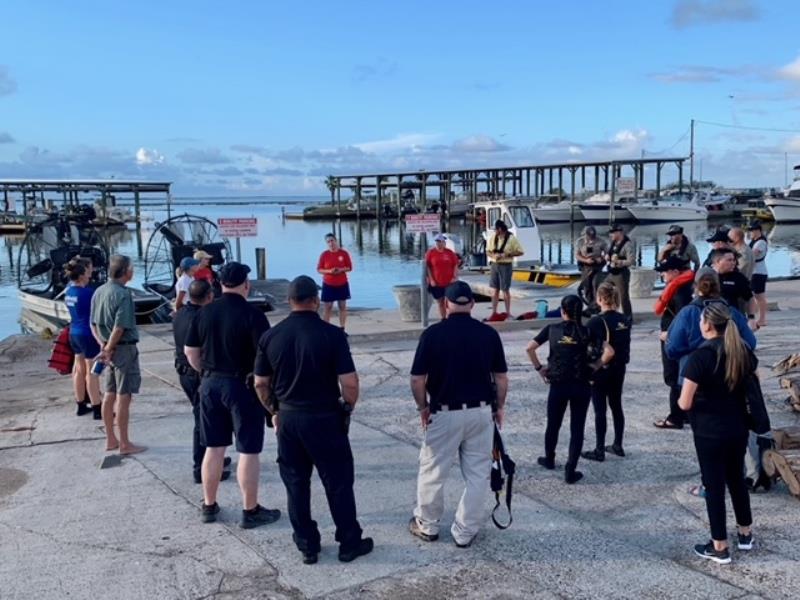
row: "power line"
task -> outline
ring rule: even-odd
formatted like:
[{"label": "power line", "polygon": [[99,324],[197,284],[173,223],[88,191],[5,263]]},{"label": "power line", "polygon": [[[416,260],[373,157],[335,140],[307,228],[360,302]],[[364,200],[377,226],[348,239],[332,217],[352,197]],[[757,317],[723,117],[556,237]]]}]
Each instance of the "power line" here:
[{"label": "power line", "polygon": [[683,134],[674,144],[667,148],[663,150],[659,151],[649,151],[645,150],[646,154],[651,156],[656,155],[661,155],[671,151],[682,142],[686,139],[690,132],[690,128],[688,128]]},{"label": "power line", "polygon": [[729,124],[707,121],[695,119],[695,123],[700,123],[708,125],[726,128],[771,132],[790,133],[796,133],[800,134],[800,130],[793,129],[771,128],[758,127]]}]

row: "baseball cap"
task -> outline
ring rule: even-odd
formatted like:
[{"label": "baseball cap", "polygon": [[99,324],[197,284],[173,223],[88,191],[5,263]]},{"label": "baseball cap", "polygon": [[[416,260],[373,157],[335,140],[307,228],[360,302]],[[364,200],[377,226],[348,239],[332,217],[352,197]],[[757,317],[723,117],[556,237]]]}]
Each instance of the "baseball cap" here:
[{"label": "baseball cap", "polygon": [[688,268],[689,263],[675,255],[670,255],[663,261],[656,265],[655,270],[658,272],[663,272],[671,270],[677,270],[682,271]]},{"label": "baseball cap", "polygon": [[508,226],[507,225],[503,220],[499,219],[495,221],[495,229],[499,229],[508,230]]},{"label": "baseball cap", "polygon": [[758,230],[762,230],[762,225],[760,221],[758,220],[754,220],[747,226],[747,230],[749,231]]},{"label": "baseball cap", "polygon": [[684,233],[684,230],[682,226],[676,225],[671,225],[668,230],[667,233],[668,236],[671,236]]},{"label": "baseball cap", "polygon": [[199,261],[194,258],[190,257],[184,257],[180,263],[180,269],[185,271],[195,266],[199,265]]},{"label": "baseball cap", "polygon": [[457,281],[448,285],[445,291],[445,296],[449,302],[459,305],[466,305],[473,301],[474,298],[471,287],[464,281]]},{"label": "baseball cap", "polygon": [[434,241],[447,241],[447,237],[442,233],[438,233],[434,238]]},{"label": "baseball cap", "polygon": [[589,235],[593,236],[596,235],[596,229],[593,225],[588,225],[583,228],[582,234],[585,235]]},{"label": "baseball cap", "polygon": [[288,292],[288,297],[289,301],[302,302],[316,297],[318,293],[318,287],[316,282],[310,277],[305,275],[301,275],[292,280],[289,285]]},{"label": "baseball cap", "polygon": [[249,266],[233,261],[228,263],[227,263],[221,268],[219,273],[220,277],[220,281],[222,285],[229,288],[233,288],[243,284],[251,270]]},{"label": "baseball cap", "polygon": [[718,281],[719,277],[717,273],[713,268],[709,267],[702,267],[695,273],[695,285],[699,282],[701,278],[710,276],[714,278]]},{"label": "baseball cap", "polygon": [[212,259],[213,257],[212,255],[201,249],[199,250],[198,250],[194,253],[193,258],[199,261],[205,259]]},{"label": "baseball cap", "polygon": [[618,224],[614,224],[612,225],[611,225],[608,231],[608,233],[619,232],[624,232],[624,230],[622,226]]},{"label": "baseball cap", "polygon": [[727,242],[729,241],[728,232],[729,230],[726,228],[718,228],[711,237],[705,240],[710,243],[717,242],[723,242],[721,241]]}]

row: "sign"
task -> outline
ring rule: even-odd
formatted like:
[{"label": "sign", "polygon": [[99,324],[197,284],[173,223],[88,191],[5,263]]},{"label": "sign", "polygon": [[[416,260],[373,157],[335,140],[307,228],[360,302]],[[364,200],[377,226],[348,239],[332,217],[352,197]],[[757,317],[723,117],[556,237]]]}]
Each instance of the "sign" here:
[{"label": "sign", "polygon": [[256,237],[258,234],[258,221],[256,217],[250,218],[218,218],[217,222],[220,234],[225,237],[241,238],[242,237]]},{"label": "sign", "polygon": [[437,214],[409,214],[405,216],[406,231],[412,233],[430,233],[439,232],[441,229],[441,225],[440,216]]},{"label": "sign", "polygon": [[636,188],[636,178],[632,177],[618,177],[616,180],[616,191],[623,194],[630,193],[634,193]]}]

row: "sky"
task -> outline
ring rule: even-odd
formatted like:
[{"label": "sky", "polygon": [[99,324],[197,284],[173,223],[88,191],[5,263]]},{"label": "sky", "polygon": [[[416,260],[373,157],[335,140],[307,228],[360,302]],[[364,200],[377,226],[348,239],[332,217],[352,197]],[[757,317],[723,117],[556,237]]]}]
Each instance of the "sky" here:
[{"label": "sky", "polygon": [[174,181],[174,195],[326,195],[326,175],[505,166],[663,156],[689,156],[689,120],[695,119],[696,175],[731,187],[784,186],[786,164],[800,164],[800,44],[795,0],[650,0],[474,1],[273,1],[140,0],[136,2],[26,0],[1,3],[0,14],[0,178],[138,178]]}]

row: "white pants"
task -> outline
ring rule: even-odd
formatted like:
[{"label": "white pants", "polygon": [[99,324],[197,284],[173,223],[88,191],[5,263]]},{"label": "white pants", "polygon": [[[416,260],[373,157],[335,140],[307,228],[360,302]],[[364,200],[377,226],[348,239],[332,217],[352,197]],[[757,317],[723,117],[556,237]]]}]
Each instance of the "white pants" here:
[{"label": "white pants", "polygon": [[456,543],[466,544],[476,535],[487,517],[486,498],[490,491],[491,456],[493,437],[493,421],[490,406],[476,408],[438,412],[433,415],[425,433],[420,453],[420,468],[418,477],[417,504],[414,514],[422,531],[432,536],[439,533],[439,523],[444,510],[444,485],[455,457],[458,456],[461,472],[466,484],[451,529],[451,533]]}]

